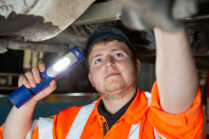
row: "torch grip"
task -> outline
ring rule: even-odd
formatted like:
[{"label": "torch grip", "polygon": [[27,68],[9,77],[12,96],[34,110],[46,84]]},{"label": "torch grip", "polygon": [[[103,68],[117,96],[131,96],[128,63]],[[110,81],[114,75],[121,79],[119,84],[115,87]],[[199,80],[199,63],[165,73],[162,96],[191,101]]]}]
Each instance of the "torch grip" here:
[{"label": "torch grip", "polygon": [[44,79],[40,82],[42,83],[36,84],[38,85],[34,88],[27,89],[29,88],[27,88],[23,85],[17,89],[11,94],[8,97],[11,102],[18,108],[20,107],[35,95],[42,90],[47,87],[52,79],[53,78],[48,77],[46,74],[46,72],[42,72],[41,75],[42,79]]},{"label": "torch grip", "polygon": [[50,81],[54,79],[52,78],[50,78],[50,77],[46,75],[46,72],[42,72],[41,74],[42,80],[39,84],[36,84],[38,85],[34,88],[29,89],[35,94],[36,94],[48,86],[49,86],[49,83],[52,82]]}]

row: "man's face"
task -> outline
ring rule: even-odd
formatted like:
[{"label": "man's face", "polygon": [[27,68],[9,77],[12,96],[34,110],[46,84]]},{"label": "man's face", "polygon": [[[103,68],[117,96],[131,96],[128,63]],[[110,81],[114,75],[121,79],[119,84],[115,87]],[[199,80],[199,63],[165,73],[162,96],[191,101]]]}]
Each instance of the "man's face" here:
[{"label": "man's face", "polygon": [[136,86],[136,78],[140,68],[140,64],[139,60],[133,60],[131,57],[131,52],[125,43],[115,40],[106,43],[102,42],[96,43],[89,54],[88,62],[89,64],[89,79],[94,87],[102,94],[111,95],[127,89],[132,86]]}]

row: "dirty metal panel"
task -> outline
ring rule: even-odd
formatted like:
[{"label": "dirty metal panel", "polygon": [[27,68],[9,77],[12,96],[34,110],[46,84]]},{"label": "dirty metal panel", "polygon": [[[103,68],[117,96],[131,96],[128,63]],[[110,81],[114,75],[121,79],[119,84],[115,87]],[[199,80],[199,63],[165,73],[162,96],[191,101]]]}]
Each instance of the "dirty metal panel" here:
[{"label": "dirty metal panel", "polygon": [[121,15],[121,7],[117,2],[111,1],[107,1],[109,2],[103,2],[91,5],[87,11],[72,24],[75,25],[80,25],[98,23],[112,21],[119,20]]}]

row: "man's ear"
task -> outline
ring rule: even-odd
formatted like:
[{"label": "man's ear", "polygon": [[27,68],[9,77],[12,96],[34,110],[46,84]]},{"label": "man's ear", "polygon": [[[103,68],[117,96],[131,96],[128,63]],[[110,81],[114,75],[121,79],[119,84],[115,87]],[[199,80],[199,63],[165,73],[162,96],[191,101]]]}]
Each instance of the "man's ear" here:
[{"label": "man's ear", "polygon": [[136,74],[137,72],[137,77],[139,75],[141,68],[141,63],[139,59],[136,59],[135,61],[137,70]]},{"label": "man's ear", "polygon": [[94,87],[93,81],[92,81],[90,73],[88,73],[88,77],[90,82],[91,82],[92,86]]}]

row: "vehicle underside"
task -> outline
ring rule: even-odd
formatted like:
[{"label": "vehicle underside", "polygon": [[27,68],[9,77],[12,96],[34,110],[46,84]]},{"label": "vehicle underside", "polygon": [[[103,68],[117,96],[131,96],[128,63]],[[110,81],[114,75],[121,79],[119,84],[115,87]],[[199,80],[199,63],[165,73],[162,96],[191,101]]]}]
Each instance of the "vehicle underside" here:
[{"label": "vehicle underside", "polygon": [[[16,79],[16,73],[22,73],[28,69],[37,65],[38,61],[43,59],[45,63],[50,62],[50,58],[58,55],[75,46],[82,50],[85,48],[85,43],[89,35],[97,28],[101,26],[116,26],[122,29],[127,34],[131,41],[135,46],[137,51],[137,55],[141,62],[151,63],[155,63],[155,39],[151,25],[144,23],[143,30],[139,31],[140,26],[137,25],[143,21],[155,20],[157,25],[165,29],[176,27],[164,13],[169,13],[170,9],[162,8],[163,3],[155,4],[150,2],[153,7],[164,9],[158,14],[149,14],[150,19],[143,20],[129,11],[134,8],[133,0],[128,1],[120,0],[111,1],[107,0],[59,0],[55,1],[33,0],[0,0],[0,47],[1,73],[15,74]],[[173,9],[178,12],[174,13],[175,18],[182,21],[186,28],[193,52],[198,70],[201,73],[205,73],[209,68],[209,0],[176,0],[176,4],[172,3],[167,3],[174,7]],[[83,78],[87,79],[88,70],[84,62],[79,68],[80,72],[76,74],[72,73],[67,76],[76,76],[76,79]],[[21,61],[19,67],[13,70],[6,69],[7,65],[14,66],[17,61],[8,60],[11,58]],[[82,83],[81,81],[78,88],[82,88],[79,86],[91,86],[86,80]],[[193,2],[188,9],[182,9],[181,5],[188,5],[188,1]],[[88,87],[87,91],[92,91],[92,87]],[[64,80],[62,84],[67,84],[64,86],[69,86]],[[125,15],[127,14],[131,15],[128,17]],[[2,78],[5,74],[1,74]],[[132,19],[128,20],[130,16]],[[70,87],[76,86],[75,84]],[[183,15],[182,17],[178,15]]]}]

